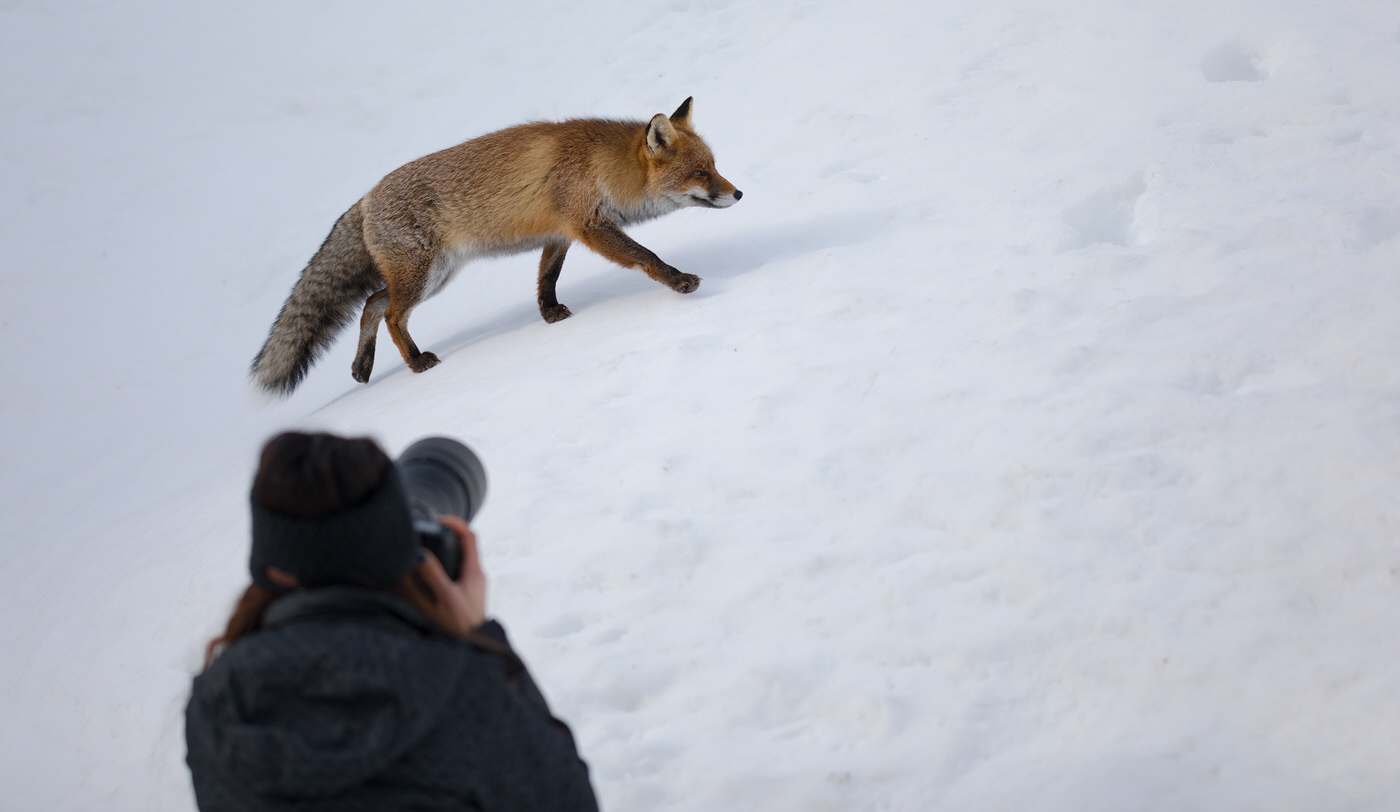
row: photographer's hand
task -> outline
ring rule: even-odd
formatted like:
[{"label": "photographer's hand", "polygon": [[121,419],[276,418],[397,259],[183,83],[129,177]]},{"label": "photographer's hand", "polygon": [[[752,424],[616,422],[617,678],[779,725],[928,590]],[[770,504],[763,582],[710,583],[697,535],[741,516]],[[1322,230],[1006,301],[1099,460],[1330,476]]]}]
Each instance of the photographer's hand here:
[{"label": "photographer's hand", "polygon": [[449,577],[436,557],[429,554],[419,566],[419,571],[424,577],[445,611],[449,625],[448,632],[462,637],[479,627],[486,620],[486,578],[480,565],[475,534],[463,520],[454,516],[443,516],[438,520],[458,534],[462,552],[461,571],[455,579]]}]

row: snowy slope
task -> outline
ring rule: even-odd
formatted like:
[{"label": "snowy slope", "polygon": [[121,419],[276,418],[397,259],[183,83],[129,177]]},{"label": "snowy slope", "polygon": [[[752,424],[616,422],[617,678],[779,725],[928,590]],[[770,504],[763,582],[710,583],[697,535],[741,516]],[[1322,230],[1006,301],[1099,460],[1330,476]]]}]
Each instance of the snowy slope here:
[{"label": "snowy slope", "polygon": [[[245,580],[247,483],[260,441],[292,425],[371,434],[396,451],[423,434],[452,433],[477,447],[489,466],[493,491],[477,522],[498,615],[577,737],[606,809],[1386,809],[1400,804],[1400,643],[1390,629],[1400,607],[1400,376],[1390,350],[1400,344],[1400,8],[1381,2],[1106,3],[694,2],[648,4],[252,3],[225,10],[186,4],[3,4],[0,25],[1,88],[0,223],[7,249],[0,400],[0,683],[8,719],[0,738],[0,809],[191,809],[180,718],[189,677]],[[559,284],[575,318],[547,326],[535,312],[533,255],[478,263],[413,315],[413,335],[445,363],[413,376],[384,342],[369,386],[349,379],[353,342],[341,340],[289,401],[265,406],[249,393],[244,370],[301,267],[344,208],[399,163],[488,130],[529,119],[668,113],[689,94],[723,173],[746,193],[729,211],[687,211],[633,230],[634,237],[704,284],[685,298],[576,249]]]}]

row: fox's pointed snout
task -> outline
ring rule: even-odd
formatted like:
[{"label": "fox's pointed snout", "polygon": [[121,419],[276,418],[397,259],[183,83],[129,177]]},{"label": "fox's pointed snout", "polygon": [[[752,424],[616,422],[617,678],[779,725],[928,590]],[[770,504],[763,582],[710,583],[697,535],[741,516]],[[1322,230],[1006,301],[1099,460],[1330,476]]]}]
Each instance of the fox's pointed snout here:
[{"label": "fox's pointed snout", "polygon": [[712,208],[726,208],[732,205],[742,198],[743,193],[737,189],[732,192],[719,194],[710,193],[695,195],[691,197],[700,205]]}]

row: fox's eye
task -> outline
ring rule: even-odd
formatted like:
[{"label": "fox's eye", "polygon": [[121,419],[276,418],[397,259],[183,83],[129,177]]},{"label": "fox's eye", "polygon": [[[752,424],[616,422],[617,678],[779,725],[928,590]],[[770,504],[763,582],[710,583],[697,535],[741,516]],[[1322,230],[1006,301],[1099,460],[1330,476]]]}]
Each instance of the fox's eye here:
[{"label": "fox's eye", "polygon": [[692,175],[697,178],[703,178],[708,177],[709,173],[703,169],[697,169],[693,171]]}]

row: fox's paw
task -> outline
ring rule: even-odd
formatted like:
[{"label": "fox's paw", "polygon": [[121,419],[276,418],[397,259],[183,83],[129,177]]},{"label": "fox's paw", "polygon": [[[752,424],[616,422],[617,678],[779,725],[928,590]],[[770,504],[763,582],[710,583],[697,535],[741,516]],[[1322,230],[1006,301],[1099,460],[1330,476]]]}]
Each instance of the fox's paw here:
[{"label": "fox's paw", "polygon": [[687,294],[696,290],[701,282],[701,278],[695,275],[687,273],[678,273],[673,278],[670,284],[673,290],[683,294]]},{"label": "fox's paw", "polygon": [[374,353],[372,348],[367,352],[356,357],[352,364],[352,376],[358,383],[367,383],[370,377],[374,362]]},{"label": "fox's paw", "polygon": [[408,362],[409,367],[415,372],[423,372],[436,366],[440,363],[439,359],[433,352],[423,352]]},{"label": "fox's paw", "polygon": [[353,379],[360,383],[368,383],[372,369],[372,360],[364,363],[357,359],[352,365],[351,371]]},{"label": "fox's paw", "polygon": [[542,316],[547,323],[553,323],[568,318],[572,315],[570,310],[564,305],[560,304],[547,307],[541,307],[541,312]]}]

